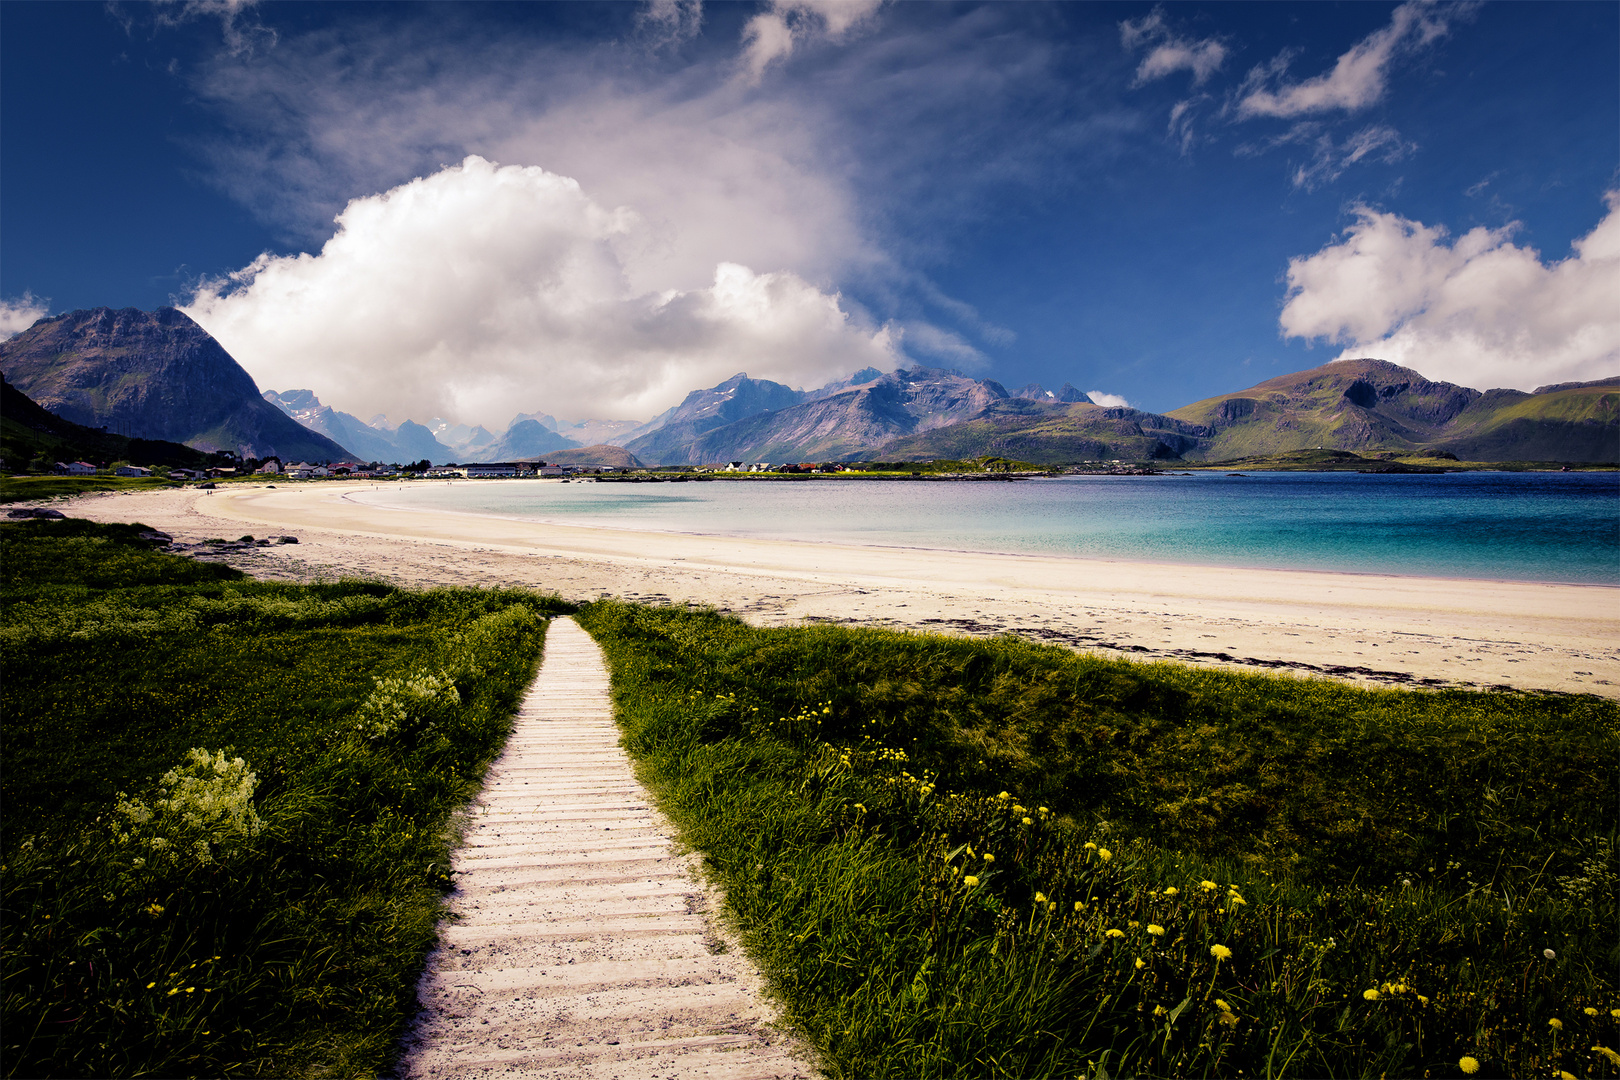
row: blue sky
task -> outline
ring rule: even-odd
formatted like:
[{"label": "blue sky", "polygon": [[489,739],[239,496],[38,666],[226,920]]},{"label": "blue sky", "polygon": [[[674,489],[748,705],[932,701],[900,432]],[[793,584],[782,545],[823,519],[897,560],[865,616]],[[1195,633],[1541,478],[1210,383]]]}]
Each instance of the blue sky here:
[{"label": "blue sky", "polygon": [[1613,4],[919,4],[790,0],[761,4],[240,4],[214,1],[159,4],[0,4],[0,325],[79,307],[183,304],[268,388],[306,387],[347,411],[504,424],[515,412],[642,418],[737,371],[811,387],[865,365],[925,362],[1019,385],[1071,383],[1159,411],[1346,355],[1383,355],[1450,382],[1524,387],[1620,372],[1620,226],[1606,197],[1620,186],[1620,6]]}]

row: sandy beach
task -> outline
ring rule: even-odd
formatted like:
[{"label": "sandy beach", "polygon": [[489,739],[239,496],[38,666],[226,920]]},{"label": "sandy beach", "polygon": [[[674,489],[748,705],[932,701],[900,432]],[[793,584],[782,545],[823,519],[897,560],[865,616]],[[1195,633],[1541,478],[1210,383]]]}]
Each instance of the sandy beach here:
[{"label": "sandy beach", "polygon": [[221,557],[260,579],[304,581],[362,575],[404,585],[517,585],[544,589],[577,601],[609,596],[645,602],[711,605],[763,626],[815,621],[972,634],[1010,634],[1107,654],[1329,677],[1380,685],[1496,687],[1620,696],[1620,588],[1596,586],[1212,567],[733,538],[542,524],[492,516],[399,510],[366,505],[349,497],[372,483],[314,482],[84,496],[60,507],[70,514],[102,521],[139,521],[185,541],[290,534],[300,543],[254,548]]}]

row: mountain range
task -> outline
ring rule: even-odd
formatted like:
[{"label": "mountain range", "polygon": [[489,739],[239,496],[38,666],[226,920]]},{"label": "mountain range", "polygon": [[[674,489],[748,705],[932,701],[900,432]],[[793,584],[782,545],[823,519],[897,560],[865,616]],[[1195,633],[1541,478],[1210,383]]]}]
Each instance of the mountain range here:
[{"label": "mountain range", "polygon": [[648,421],[588,420],[565,426],[546,413],[518,413],[501,434],[435,417],[426,423],[375,416],[369,422],[322,404],[312,390],[260,391],[223,348],[181,312],[99,309],[47,318],[0,346],[0,367],[20,391],[56,415],[88,427],[254,457],[444,462],[555,459],[627,464],[697,465],[715,462],[962,459],[991,455],[1044,464],[1092,460],[1211,461],[1312,449],[1453,455],[1468,461],[1620,462],[1620,378],[1516,390],[1480,390],[1428,379],[1413,369],[1372,358],[1337,361],[1160,413],[1096,403],[1069,383],[1054,392],[1033,384],[1011,392],[995,381],[923,366],[883,373],[871,367],[809,392],[739,373],[712,388],[692,391],[679,405]]}]

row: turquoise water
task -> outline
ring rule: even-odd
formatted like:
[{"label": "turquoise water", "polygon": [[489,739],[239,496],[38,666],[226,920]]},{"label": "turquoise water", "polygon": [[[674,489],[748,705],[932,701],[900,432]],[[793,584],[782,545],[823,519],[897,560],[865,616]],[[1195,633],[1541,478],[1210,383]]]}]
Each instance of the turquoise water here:
[{"label": "turquoise water", "polygon": [[1432,475],[1367,475],[1352,473],[1259,473],[1246,476],[1070,477],[1008,483],[860,481],[560,484],[532,481],[420,482],[358,493],[353,497],[378,505],[518,517],[543,522],[733,536],[1214,565],[1620,585],[1620,474],[1466,473]]}]

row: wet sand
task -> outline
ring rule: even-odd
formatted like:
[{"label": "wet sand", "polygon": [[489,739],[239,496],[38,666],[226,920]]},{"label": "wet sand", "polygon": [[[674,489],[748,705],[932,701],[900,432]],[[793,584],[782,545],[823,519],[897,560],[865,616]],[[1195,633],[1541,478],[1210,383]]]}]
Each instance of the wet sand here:
[{"label": "wet sand", "polygon": [[490,516],[382,508],[345,497],[374,485],[331,481],[86,496],[61,509],[101,521],[139,521],[185,540],[295,534],[300,542],[217,555],[260,578],[302,581],[360,575],[404,585],[516,585],[544,589],[577,601],[613,596],[635,601],[711,605],[760,625],[793,625],[807,620],[973,634],[1008,633],[1105,654],[1321,676],[1379,685],[1489,687],[1620,696],[1620,591],[1617,587],[1197,566],[845,545],[540,524]]}]

